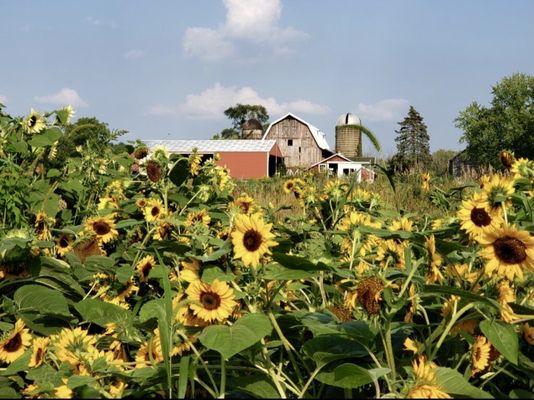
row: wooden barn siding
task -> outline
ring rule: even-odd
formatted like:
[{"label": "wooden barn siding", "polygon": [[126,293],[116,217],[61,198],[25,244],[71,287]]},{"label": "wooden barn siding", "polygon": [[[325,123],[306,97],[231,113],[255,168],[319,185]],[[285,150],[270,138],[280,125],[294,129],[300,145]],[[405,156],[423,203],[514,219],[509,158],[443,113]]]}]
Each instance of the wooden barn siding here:
[{"label": "wooden barn siding", "polygon": [[[284,157],[285,165],[288,168],[306,168],[322,160],[322,151],[317,145],[310,131],[306,125],[295,119],[291,118],[286,118],[271,127],[266,139],[276,139],[279,147]],[[293,139],[293,146],[288,146],[288,139]],[[299,146],[301,150],[299,153]]]}]

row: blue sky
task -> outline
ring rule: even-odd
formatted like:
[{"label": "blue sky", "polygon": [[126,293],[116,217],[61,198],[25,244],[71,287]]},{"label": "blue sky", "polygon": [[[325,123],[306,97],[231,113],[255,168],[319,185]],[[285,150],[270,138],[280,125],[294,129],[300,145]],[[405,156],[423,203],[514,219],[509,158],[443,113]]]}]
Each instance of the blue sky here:
[{"label": "blue sky", "polygon": [[421,112],[429,128],[432,150],[443,148],[460,149],[459,133],[453,122],[459,111],[474,100],[485,103],[491,98],[491,86],[505,76],[515,72],[534,73],[534,1],[454,1],[250,0],[140,1],[103,0],[90,2],[18,0],[2,2],[0,8],[0,37],[2,44],[0,59],[0,99],[12,114],[23,115],[32,107],[47,110],[66,103],[73,103],[79,116],[96,116],[114,128],[124,128],[131,131],[125,139],[208,138],[229,125],[221,111],[235,102],[260,102],[267,106],[273,120],[290,110],[325,131],[332,147],[335,121],[342,112],[354,112],[378,135],[387,156],[393,153],[396,122],[401,120],[411,103]]}]

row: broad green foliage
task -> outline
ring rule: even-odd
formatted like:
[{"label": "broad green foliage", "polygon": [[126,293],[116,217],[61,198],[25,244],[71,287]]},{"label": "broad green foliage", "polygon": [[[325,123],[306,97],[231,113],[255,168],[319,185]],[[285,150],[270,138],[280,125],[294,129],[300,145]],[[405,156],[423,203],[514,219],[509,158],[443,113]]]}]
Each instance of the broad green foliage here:
[{"label": "broad green foliage", "polygon": [[[198,153],[184,159],[161,148],[148,149],[141,143],[113,147],[83,141],[59,158],[58,145],[76,130],[69,123],[71,108],[49,113],[33,112],[22,119],[0,114],[0,206],[0,396],[7,397],[252,397],[258,398],[427,397],[516,398],[532,392],[534,329],[534,237],[533,163],[526,159],[513,160],[509,173],[482,177],[480,183],[443,187],[429,174],[406,176],[413,188],[439,211],[439,218],[407,210],[398,196],[391,202],[350,180],[334,180],[307,174],[272,183],[275,198],[263,202],[241,191],[215,159],[203,163]],[[405,182],[391,180],[388,190],[396,194]],[[291,205],[279,201],[291,197]]]}]

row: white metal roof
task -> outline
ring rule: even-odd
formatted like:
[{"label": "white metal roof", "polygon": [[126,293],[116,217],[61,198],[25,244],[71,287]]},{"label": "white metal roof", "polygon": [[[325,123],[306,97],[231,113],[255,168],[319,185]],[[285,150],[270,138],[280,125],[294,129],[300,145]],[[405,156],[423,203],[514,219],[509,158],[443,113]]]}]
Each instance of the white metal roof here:
[{"label": "white metal roof", "polygon": [[329,160],[337,156],[341,158],[345,161],[332,161],[332,163],[340,163],[358,165],[360,166],[370,164],[370,162],[368,161],[355,161],[348,158],[342,154],[340,153],[336,153],[312,165],[309,169],[313,168],[318,165],[321,164],[325,163],[329,163]]},{"label": "white metal roof", "polygon": [[191,153],[195,147],[199,153],[235,152],[269,152],[275,144],[277,140],[144,140],[143,142],[151,149],[157,146],[165,146],[171,153]]},{"label": "white metal roof", "polygon": [[321,149],[326,150],[331,150],[326,139],[325,133],[318,128],[309,123],[301,118],[291,113],[287,113],[287,114],[280,118],[270,124],[263,137],[265,139],[273,126],[279,122],[283,120],[288,117],[291,117],[296,119],[307,126],[312,134],[317,144]]}]

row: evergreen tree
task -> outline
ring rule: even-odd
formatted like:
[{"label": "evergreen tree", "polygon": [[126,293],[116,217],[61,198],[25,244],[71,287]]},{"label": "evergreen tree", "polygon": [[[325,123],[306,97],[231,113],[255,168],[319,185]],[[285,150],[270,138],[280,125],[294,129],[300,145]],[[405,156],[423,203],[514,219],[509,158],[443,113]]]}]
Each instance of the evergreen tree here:
[{"label": "evergreen tree", "polygon": [[399,123],[400,128],[395,131],[398,135],[395,139],[397,146],[397,152],[392,161],[396,170],[404,170],[412,166],[428,164],[431,160],[429,141],[429,136],[427,131],[427,127],[418,111],[411,105],[408,114],[403,121]]}]

